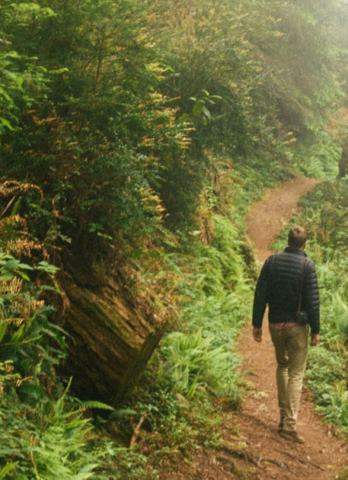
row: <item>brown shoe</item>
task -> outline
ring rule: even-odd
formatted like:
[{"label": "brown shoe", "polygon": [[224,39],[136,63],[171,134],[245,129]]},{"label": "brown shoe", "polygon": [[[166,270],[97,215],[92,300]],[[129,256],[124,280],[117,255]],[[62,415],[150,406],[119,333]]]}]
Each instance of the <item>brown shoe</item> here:
[{"label": "brown shoe", "polygon": [[289,431],[283,430],[280,432],[280,436],[288,440],[291,440],[297,443],[304,444],[305,442],[304,438],[298,435],[297,431]]}]

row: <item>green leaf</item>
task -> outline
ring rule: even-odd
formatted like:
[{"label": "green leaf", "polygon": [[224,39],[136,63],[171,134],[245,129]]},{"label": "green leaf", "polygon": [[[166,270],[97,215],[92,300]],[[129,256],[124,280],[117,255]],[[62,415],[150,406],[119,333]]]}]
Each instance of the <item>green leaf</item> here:
[{"label": "green leaf", "polygon": [[44,389],[44,388],[39,385],[37,385],[26,383],[22,383],[22,384],[17,390],[20,395],[25,397],[28,400],[35,401],[35,402],[43,399],[46,397],[46,393]]},{"label": "green leaf", "polygon": [[81,406],[84,408],[94,409],[98,409],[114,411],[114,408],[111,406],[102,402],[96,401],[84,401],[86,402],[82,402]]},{"label": "green leaf", "polygon": [[23,76],[17,74],[13,72],[7,70],[6,73],[5,71],[7,77],[9,78],[20,88],[22,87],[24,80]]},{"label": "green leaf", "polygon": [[113,412],[110,416],[110,418],[116,418],[130,416],[139,415],[137,414],[139,413],[134,410],[129,408],[126,408],[122,409],[118,409]]},{"label": "green leaf", "polygon": [[4,322],[3,323],[3,318],[2,321],[0,324],[0,343],[1,343],[6,333],[8,326],[9,325]]},{"label": "green leaf", "polygon": [[30,266],[28,264],[20,263],[19,262],[18,267],[20,267],[22,269],[31,270],[33,271],[34,269]]},{"label": "green leaf", "polygon": [[21,341],[25,333],[25,324],[23,323],[19,329],[13,334],[11,338],[11,342],[16,343]]},{"label": "green leaf", "polygon": [[51,274],[55,274],[59,269],[59,268],[53,265],[48,263],[47,261],[40,261],[37,267],[38,270],[44,271],[47,273]]},{"label": "green leaf", "polygon": [[193,110],[193,114],[194,116],[198,116],[201,115],[204,107],[203,103],[201,101],[197,101],[194,105]]},{"label": "green leaf", "polygon": [[0,117],[0,120],[1,124],[10,130],[13,131],[14,129],[10,123],[9,121],[2,117]]},{"label": "green leaf", "polygon": [[29,282],[30,280],[29,276],[23,272],[19,271],[17,272],[16,272],[20,277]]},{"label": "green leaf", "polygon": [[209,119],[211,118],[211,114],[209,110],[204,106],[203,105],[202,111],[207,118]]},{"label": "green leaf", "polygon": [[13,103],[13,100],[12,99],[2,87],[0,87],[0,95],[1,95],[6,98],[6,99],[9,103]]},{"label": "green leaf", "polygon": [[0,280],[10,280],[14,277],[14,273],[10,272],[6,272],[6,273],[1,272],[1,270],[0,268],[0,273],[1,273],[0,278]]},{"label": "green leaf", "polygon": [[7,261],[1,269],[2,270],[15,270],[18,266],[20,263],[20,261],[15,259],[11,259]]},{"label": "green leaf", "polygon": [[190,118],[189,114],[185,113],[184,113],[178,118],[180,119],[178,119],[180,123],[187,123],[190,119]]},{"label": "green leaf", "polygon": [[13,462],[15,463],[7,464],[0,472],[0,479],[4,479],[7,474],[15,468],[18,464],[18,462]]}]

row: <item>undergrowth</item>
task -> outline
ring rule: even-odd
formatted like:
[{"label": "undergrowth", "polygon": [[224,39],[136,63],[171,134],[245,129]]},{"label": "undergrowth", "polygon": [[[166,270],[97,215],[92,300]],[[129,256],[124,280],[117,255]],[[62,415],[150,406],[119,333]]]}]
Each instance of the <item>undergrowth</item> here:
[{"label": "undergrowth", "polygon": [[[185,458],[201,447],[217,447],[221,439],[222,408],[240,409],[241,381],[238,372],[239,360],[235,350],[235,340],[250,311],[251,287],[255,272],[253,252],[246,237],[243,216],[247,205],[260,195],[260,185],[255,184],[256,173],[251,166],[245,166],[242,174],[235,172],[229,163],[219,162],[219,193],[207,185],[201,200],[200,227],[186,234],[171,234],[163,229],[161,240],[142,249],[141,258],[142,266],[137,265],[137,280],[142,296],[150,295],[155,288],[156,311],[173,309],[177,320],[163,338],[148,367],[125,407],[105,416],[107,405],[82,404],[69,394],[69,385],[58,377],[55,369],[66,357],[65,332],[49,320],[53,310],[44,300],[46,293],[60,295],[54,276],[57,269],[47,262],[48,256],[43,247],[34,242],[29,243],[24,232],[10,226],[25,221],[14,214],[9,217],[7,229],[0,238],[4,252],[0,258],[0,308],[3,319],[0,327],[1,435],[9,440],[0,449],[0,475],[17,480],[31,479],[52,480],[60,478],[82,480],[89,478],[153,479],[157,477],[156,469],[172,458]],[[262,178],[261,185],[276,184],[279,173]],[[33,251],[41,252],[41,262],[31,256]],[[139,261],[136,253],[131,262],[135,264]]]},{"label": "undergrowth", "polygon": [[342,150],[337,140],[331,135],[324,131],[316,133],[315,141],[307,141],[299,143],[294,150],[294,154],[292,158],[292,164],[294,169],[301,174],[310,177],[321,179],[334,179],[338,173],[338,165]]},{"label": "undergrowth", "polygon": [[90,478],[109,479],[109,474],[114,473],[116,478],[121,478],[119,467],[115,468],[117,455],[121,458],[120,446],[99,436],[96,443],[92,423],[86,415],[86,408],[69,395],[69,384],[65,385],[56,374],[56,367],[65,357],[65,332],[48,319],[53,310],[42,299],[44,291],[56,291],[56,287],[45,284],[39,276],[43,274],[48,281],[56,269],[45,261],[30,265],[22,262],[8,254],[0,254],[0,261],[0,400],[1,404],[0,427],[0,437],[7,440],[0,443],[0,478],[23,480],[37,479],[44,480],[66,479],[83,480]]},{"label": "undergrowth", "polygon": [[[66,358],[65,333],[49,320],[53,309],[42,300],[47,292],[59,294],[54,278],[56,268],[45,261],[35,262],[28,253],[18,252],[18,258],[26,257],[26,263],[9,254],[0,257],[1,277],[0,306],[3,318],[0,330],[1,352],[1,382],[2,386],[0,429],[9,441],[0,450],[0,474],[16,480],[33,479],[51,480],[60,478],[81,480],[93,478],[151,479],[157,476],[156,469],[172,458],[184,458],[203,446],[216,447],[220,441],[221,411],[226,405],[232,410],[240,408],[241,384],[237,371],[239,363],[234,347],[234,341],[250,312],[251,280],[255,272],[252,250],[247,241],[242,220],[246,197],[250,203],[260,192],[256,187],[248,193],[242,188],[235,192],[231,206],[231,184],[246,184],[231,168],[225,168],[221,178],[222,188],[218,197],[207,185],[207,193],[202,200],[201,228],[187,235],[163,233],[162,244],[143,249],[142,260],[148,255],[148,268],[138,270],[138,283],[142,286],[144,295],[155,287],[158,301],[157,310],[174,308],[177,319],[153,356],[143,378],[124,408],[113,412],[107,418],[101,414],[107,405],[82,405],[69,394],[69,386],[60,380],[54,369]],[[88,406],[99,412],[93,421]],[[2,238],[4,249],[9,238],[8,234]]]},{"label": "undergrowth", "polygon": [[[101,412],[108,406],[89,404],[100,414],[93,417],[87,407],[70,396],[68,386],[57,377],[55,367],[65,358],[65,333],[49,321],[52,309],[41,300],[44,289],[55,290],[54,268],[46,262],[30,265],[10,256],[1,256],[1,279],[0,306],[3,318],[0,334],[1,346],[0,380],[2,384],[0,430],[9,439],[7,445],[0,448],[0,478],[53,480],[58,478],[82,480],[89,478],[155,479],[159,470],[175,460],[187,459],[202,447],[218,448],[221,442],[222,415],[240,408],[243,383],[238,371],[240,361],[236,353],[235,342],[240,330],[250,316],[253,284],[257,274],[253,250],[246,236],[243,218],[249,204],[260,196],[263,189],[293,175],[289,169],[275,169],[272,175],[268,173],[266,164],[257,171],[249,163],[235,172],[226,162],[218,161],[219,185],[215,190],[208,184],[201,200],[200,227],[184,235],[163,233],[162,241],[142,251],[143,268],[137,268],[138,282],[146,296],[154,287],[157,291],[158,310],[174,309],[176,321],[162,339],[143,376],[124,407],[106,416]],[[347,337],[346,300],[348,285],[338,281],[332,267],[338,262],[342,270],[348,263],[337,249],[346,245],[344,237],[330,227],[331,215],[313,210],[312,216],[305,221],[317,231],[316,243],[311,245],[310,252],[317,264],[321,285],[326,285],[323,300],[327,305],[328,327],[324,326],[325,346],[313,351],[307,376],[308,383],[312,383],[320,407],[330,421],[343,424],[347,416],[343,407],[346,400],[347,359],[343,354]],[[51,280],[50,287],[34,283],[38,272]],[[327,190],[317,190],[317,207],[328,195]],[[344,208],[335,208],[343,230],[345,220]],[[333,242],[332,251],[325,247],[329,233]],[[24,309],[30,312],[24,322],[20,312]],[[322,382],[313,381],[320,372]],[[341,204],[343,200],[339,195],[334,202]],[[342,192],[346,183],[341,182]]]},{"label": "undergrowth", "polygon": [[221,439],[222,408],[227,405],[232,411],[240,408],[241,392],[241,382],[238,372],[239,360],[235,350],[235,340],[250,311],[251,283],[247,272],[252,266],[246,267],[244,260],[245,237],[241,236],[237,225],[223,215],[213,215],[211,228],[214,233],[212,243],[206,246],[196,234],[192,239],[170,256],[171,268],[176,270],[176,296],[180,298],[177,322],[161,341],[159,347],[153,356],[140,384],[133,393],[129,405],[132,411],[115,420],[115,427],[128,443],[133,436],[140,449],[151,454],[151,462],[158,467],[174,459],[188,458],[198,449],[204,447],[217,447]]},{"label": "undergrowth", "polygon": [[[140,384],[136,388],[128,403],[130,409],[115,415],[113,427],[125,441],[136,446],[151,457],[151,463],[157,468],[168,466],[175,460],[187,460],[201,447],[217,448],[221,445],[222,419],[230,412],[240,409],[244,383],[239,372],[240,360],[236,352],[235,342],[242,327],[250,317],[253,283],[256,276],[254,253],[245,233],[244,215],[248,205],[258,198],[266,186],[275,186],[282,178],[289,178],[290,173],[283,169],[282,174],[277,170],[272,174],[262,175],[249,165],[237,172],[220,160],[218,164],[219,178],[216,190],[208,186],[201,202],[201,228],[188,233],[188,237],[177,236],[178,241],[168,245],[165,254],[158,247],[155,260],[166,266],[166,274],[159,274],[153,264],[154,257],[152,251],[150,272],[157,271],[155,277],[170,280],[167,294],[178,300],[176,308],[177,321],[161,341],[159,347],[153,356]],[[147,269],[142,273],[140,268],[138,275],[145,275],[144,283],[149,278]]]}]

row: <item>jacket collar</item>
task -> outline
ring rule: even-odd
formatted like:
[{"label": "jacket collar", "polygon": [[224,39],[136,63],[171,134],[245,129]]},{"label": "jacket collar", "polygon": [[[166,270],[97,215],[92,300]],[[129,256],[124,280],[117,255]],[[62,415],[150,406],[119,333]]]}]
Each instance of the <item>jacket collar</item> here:
[{"label": "jacket collar", "polygon": [[302,256],[306,257],[307,256],[305,252],[306,251],[301,250],[297,248],[290,247],[286,247],[284,252],[291,253]]}]

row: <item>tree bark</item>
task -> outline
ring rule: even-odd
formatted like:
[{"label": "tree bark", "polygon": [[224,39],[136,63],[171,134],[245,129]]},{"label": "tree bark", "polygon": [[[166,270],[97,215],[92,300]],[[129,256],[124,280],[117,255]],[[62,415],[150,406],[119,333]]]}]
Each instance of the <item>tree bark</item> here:
[{"label": "tree bark", "polygon": [[100,400],[112,405],[120,405],[137,381],[163,334],[165,325],[154,317],[147,315],[127,299],[121,281],[108,273],[99,265],[88,267],[82,266],[87,264],[82,258],[78,259],[75,254],[69,258],[74,264],[65,272],[62,281],[63,288],[68,300],[68,306],[65,316],[64,329],[70,334],[69,351],[66,369],[68,374],[73,376],[72,388],[83,398]]}]

